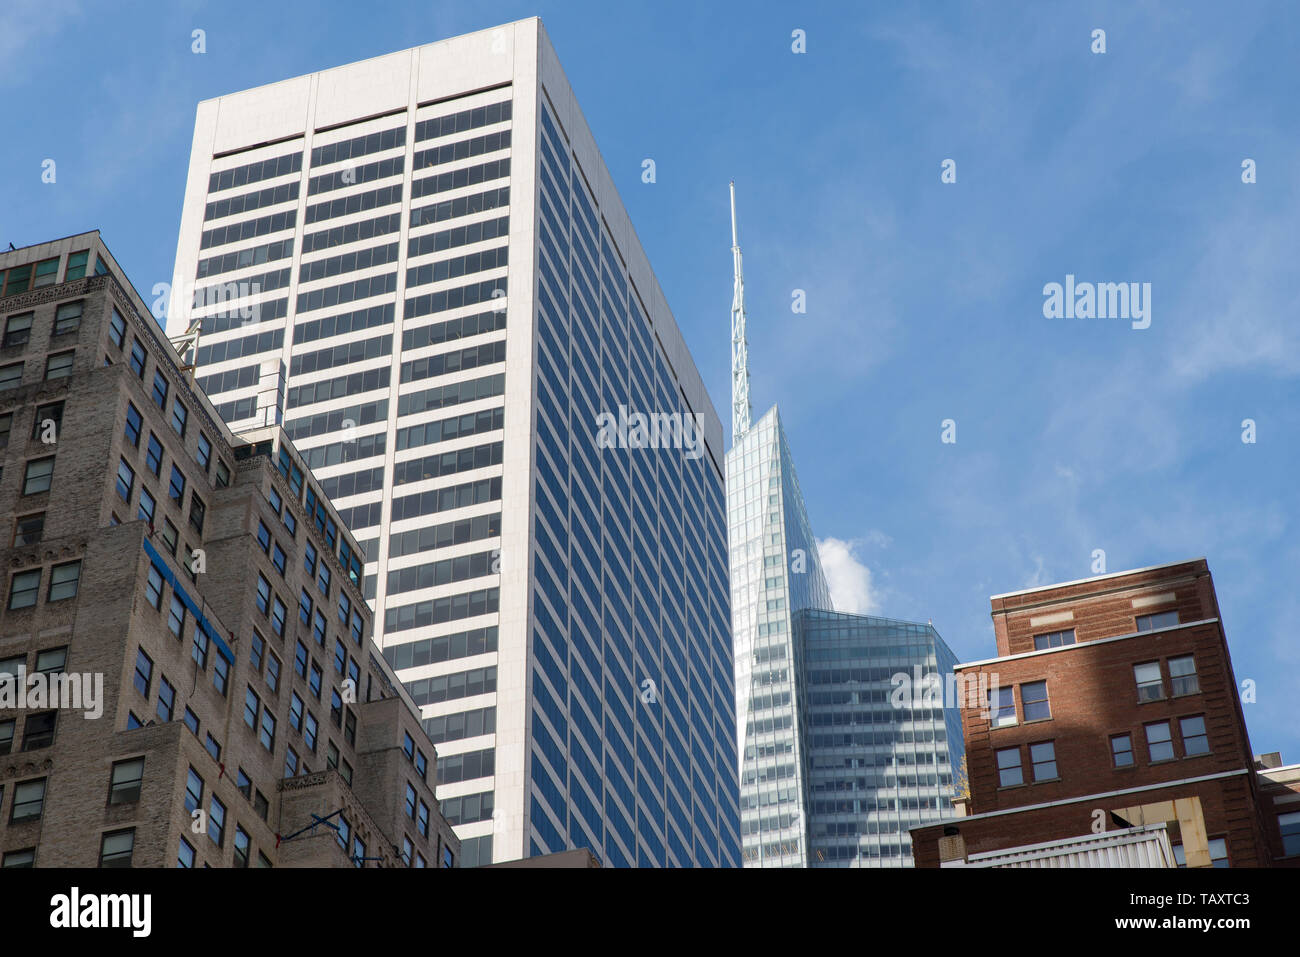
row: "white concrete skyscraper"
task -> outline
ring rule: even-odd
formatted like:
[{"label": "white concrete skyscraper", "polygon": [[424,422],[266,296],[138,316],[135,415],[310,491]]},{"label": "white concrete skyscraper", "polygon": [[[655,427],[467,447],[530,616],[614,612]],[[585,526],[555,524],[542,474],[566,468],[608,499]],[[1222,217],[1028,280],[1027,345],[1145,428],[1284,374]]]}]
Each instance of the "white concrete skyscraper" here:
[{"label": "white concrete skyscraper", "polygon": [[[417,703],[438,750],[438,797],[471,865],[589,846],[606,865],[737,866],[740,862],[736,736],[721,424],[539,19],[530,19],[199,103],[175,269],[167,333],[189,338],[196,379],[234,430],[280,423],[307,461],[283,465],[307,505],[328,496],[363,547],[364,555],[339,554],[335,567],[359,580],[376,611],[376,639]],[[299,646],[328,669],[344,630],[324,556],[299,553],[296,559],[325,569],[282,649],[291,661]]]}]

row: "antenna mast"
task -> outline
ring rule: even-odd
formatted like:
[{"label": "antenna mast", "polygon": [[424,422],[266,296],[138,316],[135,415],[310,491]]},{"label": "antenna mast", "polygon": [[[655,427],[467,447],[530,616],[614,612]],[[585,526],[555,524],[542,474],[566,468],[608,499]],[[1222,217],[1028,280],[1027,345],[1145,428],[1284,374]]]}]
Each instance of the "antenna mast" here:
[{"label": "antenna mast", "polygon": [[732,240],[734,279],[733,303],[731,311],[732,415],[733,445],[749,430],[751,423],[751,405],[749,395],[749,379],[746,332],[746,316],[744,307],[742,258],[738,242],[734,183],[734,179],[730,185]]}]

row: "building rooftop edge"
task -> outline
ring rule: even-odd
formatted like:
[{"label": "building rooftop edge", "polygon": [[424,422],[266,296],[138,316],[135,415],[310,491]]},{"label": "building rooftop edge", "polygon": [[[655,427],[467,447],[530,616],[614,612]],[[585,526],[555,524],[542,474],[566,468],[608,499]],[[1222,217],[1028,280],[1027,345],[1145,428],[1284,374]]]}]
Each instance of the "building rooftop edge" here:
[{"label": "building rooftop edge", "polygon": [[992,595],[989,600],[1012,597],[1029,594],[1050,592],[1057,589],[1088,583],[1108,580],[1136,574],[1200,562],[1207,562],[1205,555],[1166,563],[1099,575],[1086,578],[1033,587]]}]

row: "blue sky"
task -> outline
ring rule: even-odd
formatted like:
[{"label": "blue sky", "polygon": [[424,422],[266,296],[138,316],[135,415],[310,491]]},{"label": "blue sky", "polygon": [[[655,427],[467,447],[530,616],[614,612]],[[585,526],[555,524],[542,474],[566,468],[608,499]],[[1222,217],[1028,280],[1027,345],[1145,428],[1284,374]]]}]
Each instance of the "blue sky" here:
[{"label": "blue sky", "polygon": [[[1108,571],[1206,556],[1213,572],[1238,678],[1256,681],[1258,702],[1245,706],[1253,747],[1299,762],[1300,616],[1297,468],[1300,464],[1300,298],[1298,294],[1300,9],[1288,3],[772,4],[513,2],[355,4],[332,1],[120,3],[108,15],[92,0],[8,0],[0,11],[0,93],[7,111],[0,165],[0,249],[98,228],[139,289],[170,279],[196,101],[536,14],[542,17],[724,422],[728,424],[730,267],[727,180],[737,180],[748,295],[752,391],[756,416],[779,401],[816,534],[839,541],[831,560],[838,595],[853,609],[933,622],[962,660],[994,654],[988,597],[994,593],[1090,575],[1093,549],[1105,549]],[[1151,328],[1108,319],[1044,319],[1042,287],[1073,273],[1080,281],[1152,283]],[[940,443],[941,421],[957,420],[957,443]],[[41,183],[43,159],[57,161],[57,183]],[[657,182],[641,183],[642,159],[656,160]],[[191,53],[193,29],[206,30],[207,53]],[[807,53],[791,52],[792,30],[806,30]],[[806,290],[807,313],[791,312],[792,290]],[[1241,442],[1244,418],[1257,421],[1257,443]],[[955,160],[957,182],[940,183],[941,162]],[[1256,161],[1257,183],[1241,182],[1243,159]],[[1090,52],[1095,28],[1106,30],[1106,53]]]}]

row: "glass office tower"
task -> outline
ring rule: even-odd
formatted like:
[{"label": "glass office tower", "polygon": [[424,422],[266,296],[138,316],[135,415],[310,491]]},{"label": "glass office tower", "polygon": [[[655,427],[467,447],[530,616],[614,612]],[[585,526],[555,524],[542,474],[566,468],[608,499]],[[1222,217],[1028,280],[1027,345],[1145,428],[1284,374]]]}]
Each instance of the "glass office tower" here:
[{"label": "glass office tower", "polygon": [[799,608],[831,609],[831,600],[778,410],[775,406],[734,442],[726,457],[733,626],[736,663],[736,705],[738,744],[741,753],[740,784],[742,852],[745,866],[802,867],[809,863],[804,810],[805,764],[793,614]]},{"label": "glass office tower", "polygon": [[947,675],[951,675],[957,659],[931,625],[809,609],[795,614],[794,625],[802,692],[799,705],[806,773],[809,867],[911,867],[913,862],[908,829],[951,815],[954,777],[964,752],[959,702],[943,696]]},{"label": "glass office tower", "polygon": [[[417,702],[438,749],[438,797],[472,865],[588,846],[608,865],[739,865],[734,679],[727,574],[721,425],[540,21],[531,19],[200,103],[167,325],[197,366],[198,381],[234,429],[281,421],[312,467],[309,495],[330,497],[364,548],[349,565],[376,609],[377,639]],[[627,411],[697,423],[696,441],[601,443],[599,421]],[[325,659],[334,640],[330,622],[322,639],[303,629],[312,654]]]}]

